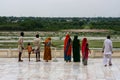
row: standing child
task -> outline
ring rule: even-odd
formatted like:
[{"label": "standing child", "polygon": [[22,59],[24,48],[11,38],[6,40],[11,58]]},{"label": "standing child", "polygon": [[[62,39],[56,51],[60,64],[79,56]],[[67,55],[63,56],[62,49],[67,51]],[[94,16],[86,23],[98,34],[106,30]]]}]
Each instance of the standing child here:
[{"label": "standing child", "polygon": [[27,47],[28,53],[28,57],[30,62],[30,55],[32,51],[32,47],[29,42]]}]

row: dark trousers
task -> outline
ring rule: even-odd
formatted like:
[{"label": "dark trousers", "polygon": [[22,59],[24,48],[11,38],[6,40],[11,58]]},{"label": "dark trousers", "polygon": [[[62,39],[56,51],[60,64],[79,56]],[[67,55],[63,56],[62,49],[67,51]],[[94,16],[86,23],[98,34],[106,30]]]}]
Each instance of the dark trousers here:
[{"label": "dark trousers", "polygon": [[40,51],[37,51],[36,54],[36,61],[40,61]]},{"label": "dark trousers", "polygon": [[18,61],[21,61],[22,52],[19,52],[18,59]]}]

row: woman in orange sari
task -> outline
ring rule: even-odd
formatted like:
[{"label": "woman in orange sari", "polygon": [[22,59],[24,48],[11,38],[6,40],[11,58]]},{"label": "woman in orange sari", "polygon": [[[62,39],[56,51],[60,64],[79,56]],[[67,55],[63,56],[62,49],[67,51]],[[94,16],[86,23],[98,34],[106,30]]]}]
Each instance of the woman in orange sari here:
[{"label": "woman in orange sari", "polygon": [[51,42],[51,38],[50,37],[46,39],[45,42],[42,43],[46,44],[44,46],[44,59],[47,63],[49,59],[50,61],[52,59],[51,56],[51,47],[52,43]]},{"label": "woman in orange sari", "polygon": [[71,45],[72,42],[69,34],[67,34],[65,39],[64,42],[64,60],[67,62],[71,62],[71,55],[72,43]]}]

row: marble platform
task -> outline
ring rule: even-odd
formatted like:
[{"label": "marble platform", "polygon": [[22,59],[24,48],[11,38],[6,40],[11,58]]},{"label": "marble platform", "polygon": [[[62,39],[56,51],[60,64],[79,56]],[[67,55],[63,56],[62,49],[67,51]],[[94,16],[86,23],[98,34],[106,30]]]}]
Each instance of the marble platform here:
[{"label": "marble platform", "polygon": [[[19,53],[17,49],[0,49],[0,58],[18,58],[18,53]],[[51,49],[51,53],[52,57],[63,58],[64,56],[64,49],[61,49],[52,47]],[[96,49],[90,49],[91,51],[91,55],[90,53],[89,57],[94,58],[102,58],[103,56],[102,52],[102,48],[98,49],[100,48]],[[115,48],[114,50],[113,48],[113,52],[114,52],[112,55],[112,57],[116,58],[120,58],[120,49]],[[27,58],[28,56],[28,51],[27,50],[23,50],[22,58],[23,56],[23,58]],[[42,48],[40,52],[40,57],[43,58],[44,54],[44,48]],[[34,58],[35,58],[35,54],[31,54],[31,57]],[[73,54],[72,52],[71,54]]]},{"label": "marble platform", "polygon": [[16,62],[18,61],[17,58],[0,58],[0,80],[120,80],[120,59],[118,58],[114,58],[112,59],[113,65],[111,66],[104,67],[104,65],[102,63],[102,58],[89,58],[89,61],[87,66],[83,66],[82,63],[78,63],[72,62],[68,63],[64,62],[63,58],[57,58],[58,62],[50,61],[51,62],[46,62],[41,59],[41,62],[35,62],[35,58],[32,58],[30,62],[29,62],[27,58],[23,58],[24,62]]}]

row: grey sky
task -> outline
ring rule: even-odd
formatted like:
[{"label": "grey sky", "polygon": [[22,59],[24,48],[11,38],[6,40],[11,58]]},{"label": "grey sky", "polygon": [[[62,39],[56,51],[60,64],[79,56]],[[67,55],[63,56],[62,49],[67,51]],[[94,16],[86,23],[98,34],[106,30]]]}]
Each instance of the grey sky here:
[{"label": "grey sky", "polygon": [[0,0],[0,16],[30,16],[47,17],[120,17],[120,0]]}]

